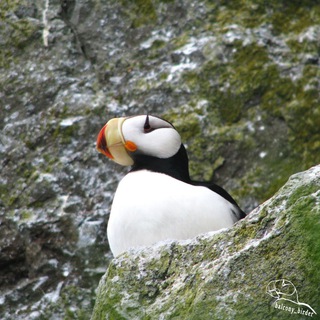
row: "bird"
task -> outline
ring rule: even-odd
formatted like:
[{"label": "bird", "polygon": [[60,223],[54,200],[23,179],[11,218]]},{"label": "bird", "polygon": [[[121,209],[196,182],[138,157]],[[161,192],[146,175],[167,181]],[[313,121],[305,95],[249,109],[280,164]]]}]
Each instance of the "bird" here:
[{"label": "bird", "polygon": [[159,117],[147,114],[110,119],[102,128],[97,136],[96,149],[111,160],[123,166],[131,166],[130,171],[119,181],[112,203],[107,229],[108,242],[112,253],[115,257],[132,248],[150,246],[160,241],[169,240],[184,240],[191,239],[201,234],[230,227],[235,223],[246,216],[232,197],[221,187],[213,183],[192,180],[190,177],[187,151],[182,142],[180,134],[170,122]]}]

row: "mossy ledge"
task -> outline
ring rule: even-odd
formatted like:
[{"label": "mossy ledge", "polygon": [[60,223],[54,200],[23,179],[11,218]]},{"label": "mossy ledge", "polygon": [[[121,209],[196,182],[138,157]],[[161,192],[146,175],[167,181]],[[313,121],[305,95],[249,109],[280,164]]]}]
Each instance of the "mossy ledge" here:
[{"label": "mossy ledge", "polygon": [[[320,271],[318,267],[320,262],[319,248],[320,218],[319,196],[320,184],[320,164],[306,171],[293,175],[285,185],[270,199],[253,211],[247,218],[236,224],[233,228],[210,234],[203,235],[189,241],[177,242],[164,242],[151,247],[130,251],[113,260],[99,285],[95,307],[91,320],[106,319],[252,319],[252,314],[257,319],[287,319],[289,313],[276,307],[276,299],[267,292],[268,284],[274,280],[287,279],[293,283],[299,295],[299,301],[307,304],[320,315],[319,292]],[[292,307],[298,312],[299,305],[290,302]]]}]

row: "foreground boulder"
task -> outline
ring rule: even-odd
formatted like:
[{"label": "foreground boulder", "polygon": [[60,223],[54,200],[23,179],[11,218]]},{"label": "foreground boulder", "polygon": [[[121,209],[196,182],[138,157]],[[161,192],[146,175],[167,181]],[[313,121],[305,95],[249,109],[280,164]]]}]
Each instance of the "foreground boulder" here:
[{"label": "foreground boulder", "polygon": [[130,251],[113,260],[99,284],[92,320],[111,319],[286,319],[293,313],[297,314],[296,319],[315,318],[320,314],[319,292],[320,274],[320,205],[320,165],[306,171],[293,175],[285,185],[270,199],[256,209],[245,219],[238,223],[232,228],[201,236],[189,241],[167,242],[143,249]]}]

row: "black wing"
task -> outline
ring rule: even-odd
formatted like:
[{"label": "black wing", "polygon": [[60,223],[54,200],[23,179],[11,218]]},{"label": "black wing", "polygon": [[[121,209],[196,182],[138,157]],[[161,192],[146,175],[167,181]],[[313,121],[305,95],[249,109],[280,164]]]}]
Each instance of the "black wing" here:
[{"label": "black wing", "polygon": [[246,215],[244,211],[242,211],[236,202],[228,192],[221,187],[213,183],[209,183],[197,181],[191,181],[192,184],[196,186],[203,186],[208,188],[214,192],[218,194],[234,205],[235,205],[235,211],[233,211],[233,214],[236,216],[237,220],[243,219]]}]

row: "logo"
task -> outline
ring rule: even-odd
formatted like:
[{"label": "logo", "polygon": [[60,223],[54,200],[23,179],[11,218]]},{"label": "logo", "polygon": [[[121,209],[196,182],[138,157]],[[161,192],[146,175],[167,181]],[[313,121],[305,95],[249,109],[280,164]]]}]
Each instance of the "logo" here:
[{"label": "logo", "polygon": [[315,310],[309,305],[305,303],[299,301],[297,289],[296,288],[291,281],[284,279],[279,280],[274,280],[269,282],[266,288],[266,292],[272,297],[276,299],[275,301],[274,308],[293,314],[299,314],[307,316],[312,317],[317,314]]}]

